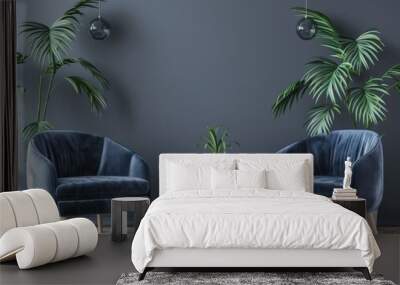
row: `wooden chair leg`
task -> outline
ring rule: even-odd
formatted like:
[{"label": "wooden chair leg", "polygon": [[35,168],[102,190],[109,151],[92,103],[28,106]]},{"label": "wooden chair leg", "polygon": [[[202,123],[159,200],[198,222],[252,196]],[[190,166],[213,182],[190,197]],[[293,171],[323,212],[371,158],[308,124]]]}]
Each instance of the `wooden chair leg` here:
[{"label": "wooden chair leg", "polygon": [[356,270],[362,272],[366,280],[372,280],[370,273],[367,267],[356,267],[358,268],[353,268]]}]

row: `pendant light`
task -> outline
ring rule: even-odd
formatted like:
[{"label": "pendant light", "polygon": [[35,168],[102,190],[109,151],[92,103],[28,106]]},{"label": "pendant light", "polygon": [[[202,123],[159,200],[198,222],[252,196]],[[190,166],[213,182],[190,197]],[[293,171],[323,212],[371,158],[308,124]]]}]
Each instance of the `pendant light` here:
[{"label": "pendant light", "polygon": [[93,39],[98,40],[103,40],[109,37],[111,32],[109,23],[104,19],[102,18],[101,13],[101,1],[103,0],[99,0],[98,3],[98,17],[90,22],[90,26],[89,30],[91,35]]},{"label": "pendant light", "polygon": [[317,30],[317,26],[313,20],[309,18],[308,17],[308,0],[306,0],[306,4],[305,17],[300,20],[297,24],[296,31],[299,37],[304,40],[309,40],[313,38],[316,34]]}]

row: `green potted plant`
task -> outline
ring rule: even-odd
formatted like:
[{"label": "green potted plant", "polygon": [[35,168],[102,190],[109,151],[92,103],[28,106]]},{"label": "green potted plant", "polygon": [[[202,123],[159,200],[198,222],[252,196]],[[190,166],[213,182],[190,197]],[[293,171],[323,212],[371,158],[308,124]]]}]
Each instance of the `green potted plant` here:
[{"label": "green potted plant", "polygon": [[102,93],[103,89],[108,88],[108,82],[99,69],[89,61],[81,57],[73,57],[69,56],[72,44],[76,38],[80,26],[79,17],[83,15],[83,9],[88,8],[96,8],[97,1],[93,0],[81,0],[50,25],[31,21],[25,22],[22,26],[21,32],[29,44],[30,51],[27,56],[17,53],[17,62],[20,64],[24,63],[28,57],[34,59],[39,65],[40,72],[36,95],[37,97],[36,116],[35,120],[27,125],[23,130],[24,136],[28,139],[37,133],[52,128],[52,125],[47,120],[47,111],[50,100],[55,96],[56,82],[59,76],[59,71],[73,65],[78,65],[87,71],[92,80],[89,80],[83,77],[71,74],[62,77],[72,88],[75,93],[85,95],[88,99],[91,106],[92,110],[100,111],[104,109],[107,105]]},{"label": "green potted plant", "polygon": [[379,55],[383,50],[384,45],[377,30],[370,30],[355,38],[348,37],[341,35],[328,17],[320,12],[298,8],[293,9],[302,16],[306,16],[314,21],[317,27],[316,38],[320,40],[322,46],[330,51],[330,57],[319,57],[314,59],[306,64],[306,70],[302,78],[293,82],[278,95],[272,109],[273,113],[277,118],[291,108],[293,104],[305,96],[309,96],[313,99],[314,105],[309,112],[305,124],[309,135],[325,134],[330,132],[337,115],[347,112],[350,116],[354,127],[361,126],[368,128],[376,125],[385,119],[387,112],[385,99],[393,89],[400,93],[400,64],[394,65],[381,75],[371,75],[368,70],[379,61]]},{"label": "green potted plant", "polygon": [[[229,143],[228,138],[228,132],[226,129],[219,127],[208,127],[207,131],[207,135],[204,140],[203,148],[210,153],[226,153],[228,149],[229,149],[233,146]],[[235,142],[235,144],[237,144],[238,145],[239,144]]]}]

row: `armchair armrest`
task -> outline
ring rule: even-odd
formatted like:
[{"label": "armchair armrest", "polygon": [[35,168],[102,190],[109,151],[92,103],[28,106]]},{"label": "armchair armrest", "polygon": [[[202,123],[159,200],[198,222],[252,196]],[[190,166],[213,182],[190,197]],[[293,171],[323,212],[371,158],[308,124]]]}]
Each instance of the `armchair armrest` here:
[{"label": "armchair armrest", "polygon": [[372,212],[377,211],[379,207],[382,200],[384,188],[383,165],[383,149],[380,139],[375,146],[367,153],[357,160],[355,162],[353,166],[353,176],[352,187],[356,188],[360,197],[367,199],[367,208],[368,212]]},{"label": "armchair armrest", "polygon": [[148,166],[146,162],[138,154],[134,154],[131,159],[130,163],[129,176],[141,178],[146,180],[150,182],[150,171]]},{"label": "armchair armrest", "polygon": [[149,169],[146,163],[139,155],[123,146],[105,137],[102,156],[98,172],[98,175],[115,176],[128,176],[140,178],[144,179],[149,181]]},{"label": "armchair armrest", "polygon": [[55,167],[51,161],[41,154],[32,141],[28,144],[27,161],[27,184],[28,188],[41,188],[47,190],[52,196],[55,199],[56,182],[57,178],[57,173]]},{"label": "armchair armrest", "polygon": [[106,176],[129,176],[129,171],[131,158],[135,153],[132,151],[108,138],[105,138],[104,141],[101,159],[97,175]]},{"label": "armchair armrest", "polygon": [[304,140],[303,140],[296,142],[289,145],[279,150],[277,153],[307,153],[306,144]]}]

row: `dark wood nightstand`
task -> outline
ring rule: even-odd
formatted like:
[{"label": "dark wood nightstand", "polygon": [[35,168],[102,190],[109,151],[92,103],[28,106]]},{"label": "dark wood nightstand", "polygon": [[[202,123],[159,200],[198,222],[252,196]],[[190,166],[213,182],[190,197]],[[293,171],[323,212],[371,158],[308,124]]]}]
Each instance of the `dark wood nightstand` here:
[{"label": "dark wood nightstand", "polygon": [[366,212],[367,214],[366,207],[366,200],[362,198],[356,198],[354,199],[331,199],[334,203],[338,204],[345,208],[354,212],[358,214],[364,218],[367,218]]}]

